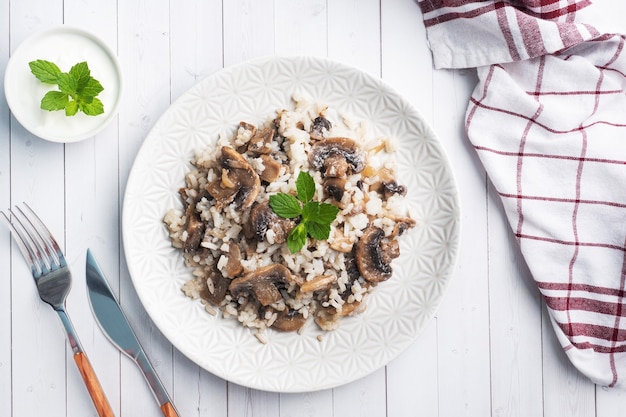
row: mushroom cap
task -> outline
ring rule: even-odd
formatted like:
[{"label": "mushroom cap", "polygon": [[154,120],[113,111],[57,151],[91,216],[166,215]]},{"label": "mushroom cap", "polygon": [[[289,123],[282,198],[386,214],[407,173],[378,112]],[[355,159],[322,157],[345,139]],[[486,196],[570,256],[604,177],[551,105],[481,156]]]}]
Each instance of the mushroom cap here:
[{"label": "mushroom cap", "polygon": [[271,208],[268,200],[260,202],[256,202],[252,207],[250,211],[248,222],[244,224],[244,232],[247,239],[255,239],[259,241],[265,241],[267,232],[271,230],[273,233],[273,243],[285,243],[290,232],[296,224],[295,220],[282,218],[275,213]]},{"label": "mushroom cap", "polygon": [[342,199],[344,194],[345,188],[347,182],[345,178],[329,177],[324,180],[323,184],[323,188],[326,194],[332,198],[336,201],[340,202]]},{"label": "mushroom cap", "polygon": [[230,284],[229,289],[232,295],[236,298],[247,293],[253,293],[262,306],[266,306],[278,301],[282,298],[279,288],[285,288],[291,283],[299,283],[299,281],[293,276],[288,268],[280,264],[273,264],[268,266],[262,267],[233,280]]},{"label": "mushroom cap", "polygon": [[211,291],[206,283],[202,286],[200,293],[201,298],[215,306],[219,306],[225,298],[228,289],[231,282],[231,280],[223,276],[220,272],[216,270],[211,272],[207,280],[212,282],[213,289]]},{"label": "mushroom cap", "polygon": [[317,116],[312,122],[310,130],[310,136],[312,139],[321,140],[325,137],[326,133],[332,129],[332,123],[322,115]]},{"label": "mushroom cap", "polygon": [[397,239],[386,237],[384,232],[381,228],[371,225],[366,228],[356,245],[355,258],[359,272],[363,278],[372,283],[376,283],[384,281],[390,278],[392,274],[391,261],[399,256],[399,245]]},{"label": "mushroom cap", "polygon": [[271,327],[276,330],[284,332],[288,332],[297,331],[304,326],[307,320],[302,314],[295,310],[291,309],[286,309],[283,311],[278,313],[276,320],[273,323]]},{"label": "mushroom cap", "polygon": [[336,276],[328,274],[329,275],[320,275],[316,277],[309,281],[304,282],[300,287],[300,291],[303,293],[325,290],[329,289],[334,282],[336,282],[337,278]]},{"label": "mushroom cap", "polygon": [[264,128],[255,130],[248,144],[248,152],[254,155],[269,154],[272,150],[272,144],[274,137],[275,133],[275,129],[271,127]]},{"label": "mushroom cap", "polygon": [[231,147],[223,146],[221,149],[221,165],[223,169],[221,177],[215,180],[208,185],[207,190],[216,201],[216,206],[219,210],[234,202],[238,207],[245,208],[250,207],[255,200],[260,190],[260,178],[253,168],[244,157],[238,151]]},{"label": "mushroom cap", "polygon": [[241,261],[241,251],[238,245],[233,242],[229,242],[229,249],[226,255],[228,259],[226,265],[222,268],[221,273],[227,278],[233,278],[239,275],[243,272],[243,267]]},{"label": "mushroom cap", "polygon": [[196,204],[191,204],[186,207],[185,214],[186,220],[185,224],[186,238],[183,244],[183,251],[186,253],[195,253],[199,248],[205,234],[206,226],[202,220],[199,213],[196,210]]},{"label": "mushroom cap", "polygon": [[282,163],[269,155],[263,154],[259,156],[263,163],[264,169],[259,175],[261,180],[265,181],[269,183],[276,181],[279,178],[282,165]]},{"label": "mushroom cap", "polygon": [[343,137],[334,137],[321,140],[313,145],[309,154],[309,162],[312,167],[319,171],[325,171],[327,167],[326,160],[330,158],[336,160],[339,156],[346,161],[349,167],[349,172],[357,173],[362,171],[365,165],[364,158],[362,152],[354,140]]}]

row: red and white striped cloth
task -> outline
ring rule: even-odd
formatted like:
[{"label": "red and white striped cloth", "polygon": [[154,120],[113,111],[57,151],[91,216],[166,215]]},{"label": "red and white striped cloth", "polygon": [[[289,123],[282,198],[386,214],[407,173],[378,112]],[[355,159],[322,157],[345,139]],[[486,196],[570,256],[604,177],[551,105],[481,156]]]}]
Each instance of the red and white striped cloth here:
[{"label": "red and white striped cloth", "polygon": [[420,4],[436,68],[477,67],[479,82],[472,95],[466,114],[466,132],[503,203],[509,222],[534,279],[545,300],[556,334],[572,363],[594,382],[604,386],[626,388],[626,69],[625,36],[615,34],[603,34],[589,25],[577,23],[579,10],[589,5],[590,1],[558,0],[512,0],[492,1],[450,0],[421,0]]}]

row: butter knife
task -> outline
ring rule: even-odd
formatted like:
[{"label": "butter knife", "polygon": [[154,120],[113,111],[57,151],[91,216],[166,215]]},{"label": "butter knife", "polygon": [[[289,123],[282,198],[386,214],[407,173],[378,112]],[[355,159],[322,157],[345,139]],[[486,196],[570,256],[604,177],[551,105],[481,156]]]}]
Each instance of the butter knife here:
[{"label": "butter knife", "polygon": [[157,401],[164,416],[169,417],[175,417],[179,416],[173,404],[154,369],[146,355],[112,291],[103,273],[95,259],[90,249],[88,249],[86,263],[86,280],[89,299],[94,317],[105,335],[118,349],[137,364],[149,385]]}]

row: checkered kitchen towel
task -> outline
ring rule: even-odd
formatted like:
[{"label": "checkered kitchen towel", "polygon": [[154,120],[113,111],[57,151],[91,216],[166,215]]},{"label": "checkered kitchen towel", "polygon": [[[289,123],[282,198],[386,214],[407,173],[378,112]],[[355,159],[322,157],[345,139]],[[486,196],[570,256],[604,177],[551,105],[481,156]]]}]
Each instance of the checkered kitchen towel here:
[{"label": "checkered kitchen towel", "polygon": [[502,201],[513,232],[545,301],[559,340],[573,364],[594,382],[606,386],[626,388],[626,57],[625,36],[605,34],[586,24],[577,23],[581,9],[589,5],[589,1],[561,0],[512,0],[492,1],[452,0],[421,0],[420,4],[436,68],[477,67],[479,83],[474,91],[466,113],[466,131]]}]

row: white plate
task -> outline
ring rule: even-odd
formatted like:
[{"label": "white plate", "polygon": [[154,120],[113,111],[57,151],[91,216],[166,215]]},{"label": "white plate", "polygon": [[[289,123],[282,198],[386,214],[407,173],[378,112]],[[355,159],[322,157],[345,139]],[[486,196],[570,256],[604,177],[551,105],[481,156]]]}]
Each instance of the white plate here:
[{"label": "white plate", "polygon": [[[24,128],[40,138],[55,142],[75,142],[93,136],[102,130],[117,114],[121,100],[122,82],[121,70],[116,56],[105,43],[90,33],[78,28],[67,26],[60,26],[35,33],[22,42],[11,56],[6,68],[4,83],[7,102],[14,116]],[[47,91],[57,87],[45,84],[36,79],[31,72],[28,63],[39,59],[54,62],[64,72],[69,71],[72,66],[80,62],[86,61],[91,71],[91,75],[101,83],[104,89],[97,97],[104,103],[105,113],[97,116],[88,116],[81,112],[71,117],[65,116],[64,111],[48,111],[40,109],[40,101]]]},{"label": "white plate", "polygon": [[[195,85],[167,110],[147,137],[137,156],[127,184],[123,214],[123,241],[131,277],[142,303],[157,326],[176,348],[201,367],[225,379],[248,387],[270,391],[291,392],[311,391],[338,386],[364,376],[388,363],[410,345],[433,316],[447,287],[455,263],[459,234],[459,212],[456,185],[447,158],[435,135],[412,105],[378,79],[358,70],[329,60],[309,57],[274,57],[251,61],[219,71]],[[193,301],[181,294],[181,286],[191,277],[179,251],[172,248],[162,219],[170,207],[181,207],[178,194],[194,151],[214,143],[219,135],[231,136],[241,121],[264,123],[278,108],[293,108],[291,97],[295,92],[328,105],[357,119],[370,120],[374,134],[394,137],[398,140],[399,178],[408,188],[407,198],[419,225],[401,238],[401,258],[394,261],[394,276],[377,287],[369,296],[367,310],[361,315],[344,319],[338,330],[323,334],[321,341],[316,338],[321,333],[312,322],[301,335],[268,331],[268,344],[261,344],[250,330],[229,319],[208,315],[199,301]]]}]

